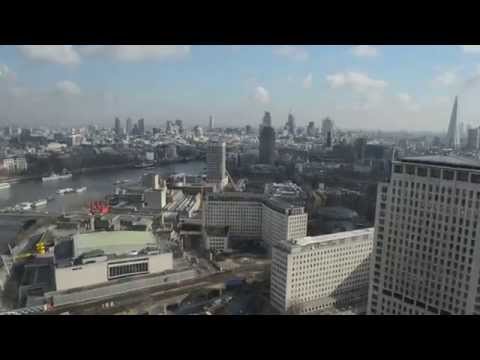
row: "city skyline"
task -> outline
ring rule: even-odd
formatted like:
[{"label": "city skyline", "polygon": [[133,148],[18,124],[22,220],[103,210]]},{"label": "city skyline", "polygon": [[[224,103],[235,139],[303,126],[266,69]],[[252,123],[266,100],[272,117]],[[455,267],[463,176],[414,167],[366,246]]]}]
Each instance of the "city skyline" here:
[{"label": "city skyline", "polygon": [[208,126],[209,116],[214,116],[216,126],[223,127],[234,123],[240,126],[259,124],[264,110],[272,113],[272,127],[284,126],[291,108],[298,126],[306,127],[311,120],[318,126],[323,118],[330,116],[340,128],[374,130],[446,131],[454,99],[457,94],[461,104],[457,122],[477,127],[480,109],[476,108],[475,98],[479,91],[478,85],[480,77],[479,46],[189,46],[97,46],[52,46],[0,46],[0,105],[3,111],[0,121],[3,125],[12,124],[41,126],[56,125],[71,126],[95,123],[110,125],[115,117],[139,119],[144,117],[147,127],[163,126],[167,120],[182,119],[187,126]]}]

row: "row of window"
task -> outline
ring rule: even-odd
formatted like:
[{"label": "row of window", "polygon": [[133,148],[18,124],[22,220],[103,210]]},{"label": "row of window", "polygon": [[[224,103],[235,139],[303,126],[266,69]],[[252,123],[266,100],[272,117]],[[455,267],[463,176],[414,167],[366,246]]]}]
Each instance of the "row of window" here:
[{"label": "row of window", "polygon": [[411,165],[404,165],[398,164],[394,166],[394,173],[399,174],[415,175],[421,177],[427,177],[445,180],[450,181],[457,180],[455,181],[469,182],[473,183],[480,184],[480,174],[474,173],[470,173],[466,171],[457,171],[446,169],[434,168],[422,167]]}]

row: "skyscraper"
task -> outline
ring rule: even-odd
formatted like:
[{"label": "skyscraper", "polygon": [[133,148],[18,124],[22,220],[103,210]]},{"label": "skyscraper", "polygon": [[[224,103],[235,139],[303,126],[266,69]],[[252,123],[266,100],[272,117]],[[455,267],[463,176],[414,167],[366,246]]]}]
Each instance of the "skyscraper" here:
[{"label": "skyscraper", "polygon": [[225,186],[227,182],[226,169],[226,146],[225,142],[221,141],[209,141],[207,148],[207,181],[211,183],[215,183],[219,184],[221,189]]},{"label": "skyscraper", "polygon": [[213,116],[210,115],[209,120],[209,129],[211,132],[214,128],[214,120]]},{"label": "skyscraper", "polygon": [[295,119],[292,113],[289,113],[287,122],[286,126],[287,132],[288,130],[289,135],[295,136],[296,132],[294,131],[296,130]]},{"label": "skyscraper", "polygon": [[316,133],[315,124],[312,120],[311,122],[309,122],[307,129],[307,135],[310,137],[315,137]]},{"label": "skyscraper", "polygon": [[334,134],[334,125],[332,120],[327,117],[322,122],[321,135],[324,143],[327,147],[331,147],[333,142]]},{"label": "skyscraper", "polygon": [[132,119],[130,118],[129,117],[126,121],[126,134],[129,135],[131,134],[132,130]]},{"label": "skyscraper", "polygon": [[120,136],[121,134],[121,122],[119,118],[117,116],[115,119],[115,125],[114,130],[117,136]]},{"label": "skyscraper", "polygon": [[265,112],[261,123],[259,129],[259,162],[263,164],[273,164],[274,160],[275,148],[275,131],[271,125],[272,123],[271,116],[270,112]]},{"label": "skyscraper", "polygon": [[468,149],[473,150],[478,150],[480,147],[480,128],[474,128],[468,130],[467,147]]},{"label": "skyscraper", "polygon": [[457,120],[458,97],[459,96],[456,96],[455,99],[450,119],[448,131],[447,136],[447,145],[452,148],[455,149],[459,148],[460,142],[460,138]]},{"label": "skyscraper", "polygon": [[264,126],[268,126],[271,127],[272,125],[271,120],[271,116],[270,112],[265,112],[262,122],[263,127]]},{"label": "skyscraper", "polygon": [[145,134],[144,119],[142,118],[138,120],[138,129],[139,135],[143,135]]},{"label": "skyscraper", "polygon": [[480,161],[449,156],[420,156],[394,161],[391,179],[388,183],[380,183],[377,198],[374,245],[367,314],[480,314],[480,286],[478,288],[480,260],[480,242],[478,224],[480,212]]}]

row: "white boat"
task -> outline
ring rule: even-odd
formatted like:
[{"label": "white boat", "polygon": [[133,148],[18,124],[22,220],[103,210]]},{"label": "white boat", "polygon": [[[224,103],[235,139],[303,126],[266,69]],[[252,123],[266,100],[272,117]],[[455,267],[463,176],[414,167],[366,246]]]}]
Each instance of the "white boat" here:
[{"label": "white boat", "polygon": [[45,177],[42,177],[42,181],[45,182],[49,181],[62,180],[68,179],[72,177],[72,174],[70,173],[64,173],[62,174],[53,174],[49,176]]},{"label": "white boat", "polygon": [[79,188],[78,189],[77,187],[76,192],[79,193],[83,192],[87,190],[87,187],[81,187]]},{"label": "white boat", "polygon": [[76,191],[72,188],[64,188],[66,189],[61,189],[57,190],[57,192],[55,193],[62,195],[75,192]]},{"label": "white boat", "polygon": [[18,205],[21,211],[22,210],[30,210],[32,207],[32,203],[28,202],[23,202]]},{"label": "white boat", "polygon": [[37,208],[42,206],[46,206],[47,205],[47,201],[46,199],[43,199],[36,201],[33,203],[33,207]]},{"label": "white boat", "polygon": [[12,186],[8,183],[0,183],[0,190],[3,190],[8,189]]}]

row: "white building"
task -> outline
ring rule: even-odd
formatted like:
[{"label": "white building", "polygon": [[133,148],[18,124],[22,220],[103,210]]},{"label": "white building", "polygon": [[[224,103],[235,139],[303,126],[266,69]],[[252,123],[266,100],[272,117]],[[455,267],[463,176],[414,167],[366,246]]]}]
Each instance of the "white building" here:
[{"label": "white building", "polygon": [[28,164],[25,158],[26,157],[15,157],[11,158],[6,158],[2,160],[3,169],[5,169],[9,175],[18,175],[24,173],[28,168]]},{"label": "white building", "polygon": [[368,309],[368,314],[480,314],[479,278],[480,258],[480,244],[477,226],[480,213],[480,162],[474,160],[442,156],[424,156],[403,159],[394,162],[390,182],[379,184],[376,214],[374,256],[372,262]]},{"label": "white building", "polygon": [[210,141],[207,146],[207,181],[210,183],[217,183],[222,191],[224,187],[228,183],[228,179],[226,173],[226,146],[225,142],[219,141]]},{"label": "white building", "polygon": [[365,306],[368,295],[369,273],[370,263],[373,245],[374,228],[365,229],[311,237],[306,237],[290,241],[282,241],[273,245],[272,254],[270,299],[273,306],[282,312],[303,313],[310,313],[335,308],[344,308],[350,306]]},{"label": "white building", "polygon": [[204,217],[204,227],[213,226],[228,226],[229,230],[229,236],[237,238],[254,239],[263,240],[268,249],[272,243],[306,236],[308,216],[303,207],[299,207],[291,205],[279,200],[269,199],[262,195],[246,193],[212,193],[207,195],[204,205],[203,215]]},{"label": "white building", "polygon": [[75,261],[74,266],[68,263],[62,266],[57,263],[55,274],[56,290],[60,291],[97,285],[122,278],[159,273],[173,269],[173,253],[160,253],[157,247],[156,240],[152,233],[144,231],[113,231],[111,232],[97,232],[73,235],[73,252],[72,256]]}]

